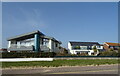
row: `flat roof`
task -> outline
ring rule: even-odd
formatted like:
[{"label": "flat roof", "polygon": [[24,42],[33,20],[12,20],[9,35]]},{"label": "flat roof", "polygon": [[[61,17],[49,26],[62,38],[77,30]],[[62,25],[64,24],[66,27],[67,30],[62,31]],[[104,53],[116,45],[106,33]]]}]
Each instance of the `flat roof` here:
[{"label": "flat roof", "polygon": [[17,40],[18,41],[27,39],[32,38],[34,38],[34,34],[36,34],[45,35],[43,33],[38,30],[36,31],[35,31],[23,34],[12,37],[7,39],[8,41],[13,40]]},{"label": "flat roof", "polygon": [[45,36],[40,36],[47,39],[50,39],[57,42],[61,44],[62,42],[57,40],[53,37],[47,36],[43,35]]},{"label": "flat roof", "polygon": [[57,42],[61,44],[62,42],[55,39],[54,37],[46,36],[41,32],[38,30],[31,32],[19,35],[6,39],[9,41],[11,40],[15,40],[19,41],[31,38],[34,38],[34,34],[40,34],[42,38],[50,39]]}]

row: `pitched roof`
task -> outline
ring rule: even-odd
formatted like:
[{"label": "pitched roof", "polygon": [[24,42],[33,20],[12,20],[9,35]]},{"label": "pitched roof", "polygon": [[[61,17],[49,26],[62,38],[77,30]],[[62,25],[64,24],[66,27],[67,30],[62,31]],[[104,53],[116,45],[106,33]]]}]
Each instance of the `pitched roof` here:
[{"label": "pitched roof", "polygon": [[114,43],[104,42],[108,45],[111,46],[120,46],[120,43]]},{"label": "pitched roof", "polygon": [[90,46],[97,45],[101,45],[97,42],[76,42],[70,41],[70,44],[73,45],[78,46],[76,45],[81,46]]}]

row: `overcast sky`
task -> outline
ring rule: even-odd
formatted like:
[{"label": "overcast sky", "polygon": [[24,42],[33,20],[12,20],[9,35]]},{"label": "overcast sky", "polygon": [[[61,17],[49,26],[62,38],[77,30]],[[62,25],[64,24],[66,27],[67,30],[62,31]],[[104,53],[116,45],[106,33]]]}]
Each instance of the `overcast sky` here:
[{"label": "overcast sky", "polygon": [[62,45],[63,47],[67,47],[68,40],[69,41],[80,41],[85,42],[83,41],[89,42],[93,41],[101,43],[106,42],[117,42],[118,40],[118,3],[116,2],[92,2],[76,2],[78,3],[68,2],[45,2],[47,3],[41,2],[30,2],[21,2],[23,3],[17,2],[13,2],[7,3],[7,2],[2,4],[2,13],[3,13],[2,17],[3,23],[2,22],[3,28],[3,47],[7,47],[7,38],[18,35],[37,30],[39,30],[46,35],[56,38],[58,40],[62,41]]}]

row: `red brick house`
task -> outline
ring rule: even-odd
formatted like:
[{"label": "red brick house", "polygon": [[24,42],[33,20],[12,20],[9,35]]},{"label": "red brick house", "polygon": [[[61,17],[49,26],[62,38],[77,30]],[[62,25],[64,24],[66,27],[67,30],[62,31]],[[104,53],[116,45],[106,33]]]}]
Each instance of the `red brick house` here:
[{"label": "red brick house", "polygon": [[120,43],[113,43],[105,42],[103,45],[104,49],[106,50],[110,50],[110,49],[114,50],[118,50],[120,47]]},{"label": "red brick house", "polygon": [[5,48],[0,48],[0,52],[7,52],[7,49]]}]

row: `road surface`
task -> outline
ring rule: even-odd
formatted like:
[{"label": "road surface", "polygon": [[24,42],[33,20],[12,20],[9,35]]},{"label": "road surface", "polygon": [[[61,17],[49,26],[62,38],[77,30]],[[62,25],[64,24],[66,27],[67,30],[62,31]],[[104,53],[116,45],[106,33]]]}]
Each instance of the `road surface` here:
[{"label": "road surface", "polygon": [[92,66],[81,66],[67,67],[54,67],[46,68],[48,67],[41,68],[37,67],[39,68],[34,68],[20,69],[2,69],[2,72],[3,76],[18,76],[16,75],[21,76],[34,76],[32,75],[37,76],[53,76],[51,75],[56,76],[62,76],[60,75],[64,76],[68,76],[66,75],[71,76],[83,74],[89,74],[87,75],[92,74],[118,74],[118,66],[117,64],[115,65],[106,65]]}]

